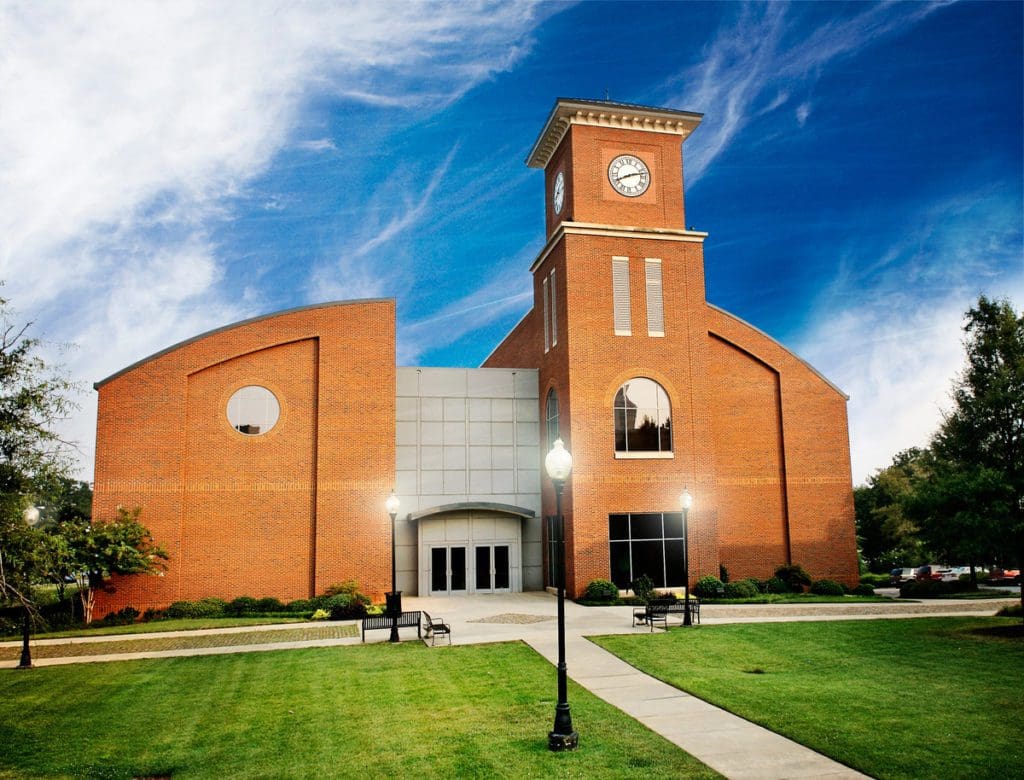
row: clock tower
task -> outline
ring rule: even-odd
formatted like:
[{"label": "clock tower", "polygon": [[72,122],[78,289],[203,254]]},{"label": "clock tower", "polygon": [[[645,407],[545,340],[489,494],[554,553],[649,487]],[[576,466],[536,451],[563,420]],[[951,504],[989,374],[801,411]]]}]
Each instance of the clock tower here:
[{"label": "clock tower", "polygon": [[[631,522],[660,526],[648,547],[669,561],[654,579],[662,585],[683,586],[679,496],[685,487],[698,497],[690,514],[689,559],[692,572],[718,574],[713,468],[706,400],[708,365],[702,246],[706,234],[685,230],[682,144],[702,119],[697,113],[606,102],[558,99],[527,159],[527,165],[545,170],[546,245],[532,267],[535,284],[535,311],[542,323],[534,337],[547,442],[560,435],[576,460],[565,498],[569,591],[576,594],[594,578],[612,579],[621,585],[638,575],[640,563],[629,563],[640,548],[628,549]],[[554,496],[546,485],[544,512],[554,512]]]}]

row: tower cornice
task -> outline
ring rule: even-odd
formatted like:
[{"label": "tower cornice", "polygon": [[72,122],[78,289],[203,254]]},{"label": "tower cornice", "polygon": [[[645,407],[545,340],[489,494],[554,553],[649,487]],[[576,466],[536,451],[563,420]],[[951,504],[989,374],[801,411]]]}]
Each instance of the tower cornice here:
[{"label": "tower cornice", "polygon": [[703,243],[709,234],[707,232],[662,228],[637,227],[576,222],[561,222],[549,238],[530,268],[531,274],[541,265],[556,245],[567,235],[582,235],[627,238],[641,238],[651,240],[697,243]]},{"label": "tower cornice", "polygon": [[535,168],[545,168],[551,157],[572,125],[576,124],[678,135],[685,139],[700,123],[703,114],[684,111],[631,104],[579,99],[558,98],[540,134],[526,159],[526,165]]}]

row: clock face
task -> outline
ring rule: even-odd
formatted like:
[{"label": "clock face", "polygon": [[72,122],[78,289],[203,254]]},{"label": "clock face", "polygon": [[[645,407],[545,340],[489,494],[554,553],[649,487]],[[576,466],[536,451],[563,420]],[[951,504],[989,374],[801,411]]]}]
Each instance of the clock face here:
[{"label": "clock face", "polygon": [[555,179],[552,196],[552,202],[555,213],[560,214],[564,205],[565,185],[564,175],[562,171],[559,171]]},{"label": "clock face", "polygon": [[638,197],[646,192],[650,184],[650,172],[644,161],[633,155],[626,154],[619,156],[612,160],[608,170],[609,181],[614,189],[619,193],[627,197]]}]

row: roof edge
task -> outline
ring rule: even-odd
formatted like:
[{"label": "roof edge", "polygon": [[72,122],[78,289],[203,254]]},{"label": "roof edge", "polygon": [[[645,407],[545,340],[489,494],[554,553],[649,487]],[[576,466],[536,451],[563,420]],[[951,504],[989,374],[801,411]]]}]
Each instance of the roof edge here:
[{"label": "roof edge", "polygon": [[500,503],[480,501],[466,501],[432,507],[414,512],[410,512],[407,516],[408,521],[419,520],[433,515],[455,511],[475,510],[494,511],[517,515],[522,518],[532,518],[536,516],[536,512],[529,508]]},{"label": "roof edge", "polygon": [[825,375],[806,360],[787,347],[778,340],[759,328],[726,310],[710,302],[706,302],[707,306],[749,328],[769,340],[801,363],[846,400],[850,401],[850,396],[829,379]]},{"label": "roof edge", "polygon": [[372,298],[324,302],[306,305],[259,315],[215,328],[176,343],[137,361],[98,381],[93,384],[93,389],[98,390],[104,385],[144,364],[148,363],[185,346],[216,334],[272,318],[315,309],[371,303],[394,302],[395,298]]}]

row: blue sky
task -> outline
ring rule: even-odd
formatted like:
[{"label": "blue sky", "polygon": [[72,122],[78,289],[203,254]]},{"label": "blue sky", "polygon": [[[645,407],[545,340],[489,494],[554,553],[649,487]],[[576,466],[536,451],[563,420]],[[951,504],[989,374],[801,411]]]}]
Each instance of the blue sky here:
[{"label": "blue sky", "polygon": [[0,0],[0,273],[6,296],[86,390],[66,432],[81,443],[82,475],[91,473],[95,416],[93,382],[176,341],[242,318],[323,300],[396,297],[401,365],[478,365],[530,306],[529,266],[543,243],[543,175],[522,163],[557,96],[601,98],[703,112],[705,121],[685,144],[687,224],[710,234],[705,246],[707,299],[761,328],[805,358],[848,393],[854,480],[860,482],[902,448],[925,444],[947,406],[950,383],[961,365],[961,315],[982,292],[1024,305],[1022,3],[427,3],[42,3]]}]

